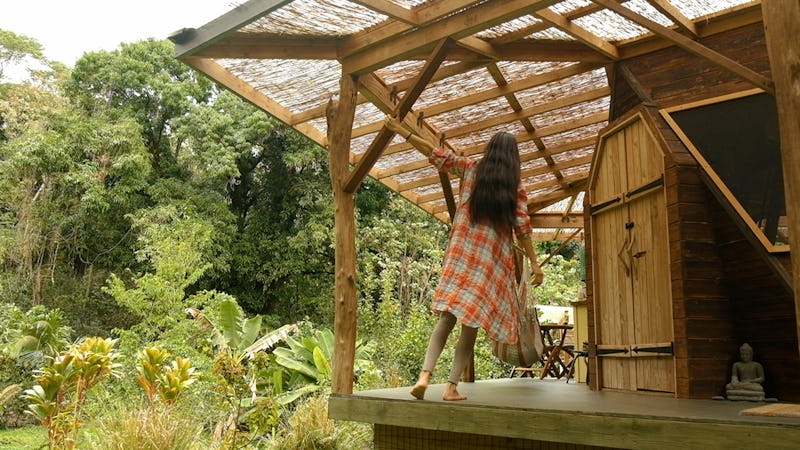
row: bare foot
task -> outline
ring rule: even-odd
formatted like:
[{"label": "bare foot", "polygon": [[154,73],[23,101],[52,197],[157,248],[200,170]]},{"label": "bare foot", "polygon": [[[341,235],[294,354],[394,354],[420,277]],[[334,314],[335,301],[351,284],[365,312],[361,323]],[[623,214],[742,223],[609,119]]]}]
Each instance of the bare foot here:
[{"label": "bare foot", "polygon": [[468,398],[460,394],[457,390],[457,385],[449,382],[445,385],[445,389],[443,395],[443,400],[448,401],[456,401],[465,400]]},{"label": "bare foot", "polygon": [[431,374],[429,371],[422,371],[417,382],[410,392],[412,396],[420,400],[424,399],[424,395],[427,388],[430,382]]}]

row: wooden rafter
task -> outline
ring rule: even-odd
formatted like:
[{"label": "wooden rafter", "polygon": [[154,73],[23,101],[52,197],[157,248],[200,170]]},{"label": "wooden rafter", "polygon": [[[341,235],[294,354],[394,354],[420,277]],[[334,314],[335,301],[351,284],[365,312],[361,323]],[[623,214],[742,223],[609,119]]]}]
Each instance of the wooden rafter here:
[{"label": "wooden rafter", "polygon": [[547,194],[538,196],[535,201],[529,201],[528,207],[530,212],[534,212],[546,207],[573,195],[576,195],[586,189],[586,182],[589,181],[585,178],[576,182],[568,188],[553,191]]},{"label": "wooden rafter", "polygon": [[280,8],[294,0],[250,0],[198,29],[184,29],[172,35],[171,39],[176,45],[176,56],[180,58],[191,54],[218,41],[242,26],[250,23]]},{"label": "wooden rafter", "polygon": [[[508,84],[499,68],[494,64],[487,67],[492,77],[500,88]],[[517,113],[523,109],[514,93],[508,93],[503,95],[513,111]],[[562,182],[563,176],[560,171],[556,168],[555,161],[549,156],[545,156],[544,159],[550,169],[558,182]],[[524,117],[519,120],[525,129],[530,133],[535,132],[536,128],[528,117]],[[545,143],[539,137],[532,139],[539,151],[545,150]]]},{"label": "wooden rafter", "polygon": [[691,37],[698,37],[697,26],[677,8],[672,5],[668,0],[647,0],[652,6],[676,24],[678,28],[689,34]]},{"label": "wooden rafter", "polygon": [[457,40],[502,23],[511,18],[546,7],[558,2],[558,0],[540,0],[536,1],[524,0],[499,1],[493,0],[453,14],[430,24],[416,28],[402,35],[395,35],[388,39],[380,47],[371,47],[340,59],[345,72],[355,74],[369,72],[428,50],[438,41],[445,38]]},{"label": "wooden rafter", "polygon": [[486,101],[491,100],[508,93],[512,93],[532,88],[544,84],[564,79],[576,75],[598,69],[603,66],[598,64],[584,63],[578,63],[570,66],[545,73],[539,74],[520,80],[511,82],[501,87],[492,88],[482,91],[471,93],[446,102],[439,103],[419,110],[425,117],[429,117],[480,103]]},{"label": "wooden rafter", "polygon": [[584,222],[583,214],[581,213],[568,212],[562,213],[546,213],[538,212],[531,215],[532,226],[535,228],[549,228],[556,229],[583,228]]},{"label": "wooden rafter", "polygon": [[[407,22],[389,19],[369,29],[345,38],[340,45],[340,58],[347,57],[359,51],[375,46],[381,45],[393,36],[405,33],[415,27]],[[423,5],[413,10],[416,17],[415,25],[423,26],[475,4],[477,0],[453,0],[448,2],[433,2]]]},{"label": "wooden rafter", "polygon": [[579,41],[585,44],[611,59],[615,60],[619,58],[619,51],[614,45],[585,29],[575,24],[564,17],[548,9],[536,11],[535,15],[540,18],[574,37]]},{"label": "wooden rafter", "polygon": [[400,21],[415,24],[418,20],[417,15],[415,12],[402,7],[390,1],[384,0],[349,0],[352,2],[361,5],[379,13]]},{"label": "wooden rafter", "polygon": [[[249,83],[234,75],[211,59],[191,57],[186,57],[183,62],[204,73],[215,81],[225,86],[230,90],[244,99],[272,115],[277,119],[289,125],[292,123],[292,113],[278,103],[261,92],[252,87]],[[327,146],[327,137],[319,129],[307,124],[303,123],[290,126],[305,135],[321,146]]]},{"label": "wooden rafter", "polygon": [[[429,82],[444,59],[453,42],[449,38],[445,38],[437,45],[428,61],[419,74],[417,83],[406,92],[393,112],[393,115],[402,121],[406,116],[417,99]],[[356,190],[388,144],[394,136],[394,132],[387,128],[383,128],[360,160],[359,165],[353,170],[345,188],[345,192],[352,192]]]}]

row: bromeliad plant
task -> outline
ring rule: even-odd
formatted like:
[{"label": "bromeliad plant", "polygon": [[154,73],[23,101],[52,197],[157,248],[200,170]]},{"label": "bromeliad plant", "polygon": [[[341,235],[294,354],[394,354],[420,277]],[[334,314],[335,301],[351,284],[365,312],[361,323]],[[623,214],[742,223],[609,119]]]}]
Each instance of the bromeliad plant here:
[{"label": "bromeliad plant", "polygon": [[167,351],[156,347],[147,347],[138,354],[139,363],[136,368],[137,372],[136,379],[146,394],[148,401],[152,404],[157,397],[167,405],[173,405],[185,388],[196,381],[197,377],[195,370],[188,359],[177,357],[168,364],[169,355]]},{"label": "bromeliad plant", "polygon": [[83,424],[82,408],[86,400],[88,392],[99,383],[109,378],[119,376],[119,364],[115,362],[121,355],[115,351],[116,340],[89,336],[53,358],[52,363],[38,371],[33,388],[25,391],[25,398],[30,401],[28,412],[38,419],[47,430],[51,449],[74,449],[77,430]]}]

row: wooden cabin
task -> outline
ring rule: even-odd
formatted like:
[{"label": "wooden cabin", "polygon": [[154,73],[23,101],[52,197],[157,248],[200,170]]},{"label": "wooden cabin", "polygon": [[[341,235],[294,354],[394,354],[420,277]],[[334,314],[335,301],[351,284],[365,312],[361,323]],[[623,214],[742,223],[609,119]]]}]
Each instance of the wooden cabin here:
[{"label": "wooden cabin", "polygon": [[[590,323],[593,349],[590,367],[593,388],[670,393],[680,398],[708,398],[725,394],[729,368],[738,357],[738,347],[746,342],[752,345],[769,376],[765,388],[769,397],[800,401],[800,361],[793,349],[798,347],[788,239],[788,228],[777,129],[777,110],[774,97],[709,62],[673,47],[625,61],[617,68],[613,81],[610,124],[599,135],[587,195],[587,249]],[[770,69],[763,24],[751,24],[714,36],[708,47],[725,48],[725,55],[768,76]]]},{"label": "wooden cabin", "polygon": [[[202,27],[182,29],[171,36],[177,57],[328,150],[336,213],[335,355],[331,418],[374,423],[375,449],[453,448],[729,448],[741,445],[743,438],[775,448],[800,448],[800,418],[749,414],[754,405],[709,399],[723,394],[741,343],[750,343],[767,374],[766,393],[782,402],[800,402],[800,293],[800,265],[790,257],[800,231],[800,88],[796,67],[800,64],[800,6],[796,2],[731,0],[249,0]],[[500,130],[514,133],[520,145],[523,178],[536,240],[586,239],[588,383],[525,379],[478,380],[458,387],[470,398],[462,403],[436,400],[438,385],[430,388],[432,400],[414,401],[405,388],[353,393],[356,304],[354,197],[365,176],[372,177],[447,224],[455,211],[459,181],[436,173],[424,153],[382,126],[385,114],[397,115],[407,129],[460,153],[478,158],[490,136]]]}]

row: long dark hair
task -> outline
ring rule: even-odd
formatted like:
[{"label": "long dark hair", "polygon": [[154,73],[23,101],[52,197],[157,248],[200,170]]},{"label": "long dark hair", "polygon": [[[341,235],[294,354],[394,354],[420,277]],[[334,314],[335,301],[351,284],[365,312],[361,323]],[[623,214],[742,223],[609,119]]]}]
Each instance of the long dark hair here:
[{"label": "long dark hair", "polygon": [[476,171],[476,179],[469,206],[469,210],[472,223],[488,222],[500,233],[510,232],[514,224],[518,188],[520,184],[520,160],[517,142],[513,134],[505,132],[499,132],[493,136],[487,145],[484,156],[478,164]]}]

